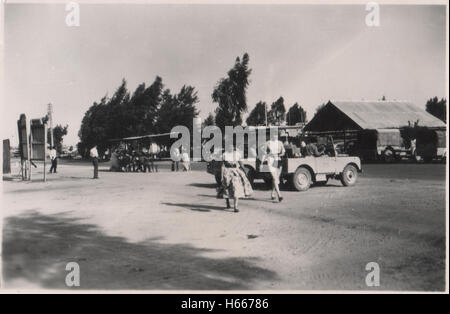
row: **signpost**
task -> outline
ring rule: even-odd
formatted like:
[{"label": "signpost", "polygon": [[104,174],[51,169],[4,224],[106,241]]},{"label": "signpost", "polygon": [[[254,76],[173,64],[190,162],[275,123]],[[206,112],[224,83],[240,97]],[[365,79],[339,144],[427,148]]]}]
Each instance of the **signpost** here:
[{"label": "signpost", "polygon": [[48,106],[48,118],[50,130],[50,144],[52,148],[54,145],[53,128],[53,107],[51,103],[49,103]]},{"label": "signpost", "polygon": [[10,143],[9,139],[5,139],[4,141],[3,139],[3,174],[7,174],[11,172],[10,153]]},{"label": "signpost", "polygon": [[21,160],[21,170],[22,180],[24,180],[28,178],[28,162],[30,158],[29,154],[28,139],[28,133],[26,116],[25,114],[21,114],[19,119],[17,122],[18,126],[19,142],[19,149]]},{"label": "signpost", "polygon": [[[43,177],[44,183],[46,180],[46,167],[47,145],[47,126],[43,123],[41,119],[33,119],[30,123],[30,162],[35,161],[43,161],[44,169],[43,173]],[[31,166],[30,169],[30,181],[32,177],[31,170]]]}]

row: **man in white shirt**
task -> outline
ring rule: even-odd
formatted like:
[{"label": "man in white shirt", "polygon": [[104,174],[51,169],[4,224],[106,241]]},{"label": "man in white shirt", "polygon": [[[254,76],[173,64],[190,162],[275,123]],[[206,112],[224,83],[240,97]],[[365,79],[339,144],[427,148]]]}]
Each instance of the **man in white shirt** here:
[{"label": "man in white shirt", "polygon": [[97,145],[95,145],[90,151],[90,156],[92,160],[94,168],[94,175],[93,179],[98,179],[98,159],[99,155],[98,154]]},{"label": "man in white shirt", "polygon": [[151,143],[149,147],[150,159],[150,172],[158,172],[158,169],[156,165],[155,166],[155,161],[157,156],[160,151],[160,147],[154,142],[152,143]]},{"label": "man in white shirt", "polygon": [[285,156],[285,151],[284,144],[278,140],[278,133],[271,133],[270,140],[266,144],[267,150],[265,158],[264,158],[267,162],[268,166],[272,179],[272,189],[271,196],[272,200],[275,200],[275,193],[278,197],[278,201],[281,202],[283,199],[279,187],[280,181],[280,177],[282,170],[282,162],[281,157]]},{"label": "man in white shirt", "polygon": [[52,147],[51,148],[49,154],[51,162],[51,166],[49,172],[50,173],[56,173],[57,167],[57,152],[54,146]]},{"label": "man in white shirt", "polygon": [[176,147],[172,147],[171,151],[172,167],[172,171],[179,171],[179,164],[181,157],[180,150]]}]

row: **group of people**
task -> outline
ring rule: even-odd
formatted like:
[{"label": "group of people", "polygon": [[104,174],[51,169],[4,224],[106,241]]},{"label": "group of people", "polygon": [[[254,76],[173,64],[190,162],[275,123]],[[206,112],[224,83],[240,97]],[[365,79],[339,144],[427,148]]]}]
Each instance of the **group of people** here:
[{"label": "group of people", "polygon": [[[234,211],[239,213],[239,199],[249,197],[253,192],[252,186],[247,176],[242,160],[242,156],[240,152],[230,143],[225,149],[223,156],[223,164],[221,172],[221,185],[218,189],[218,198],[225,198],[227,208],[231,208],[230,199],[234,200]],[[266,150],[261,161],[262,164],[266,164],[270,174],[272,183],[271,196],[272,201],[278,199],[278,202],[282,202],[283,198],[279,187],[282,170],[282,158],[287,157],[293,157],[292,147],[285,136],[285,141],[280,141],[278,134],[271,134],[271,139],[265,144]],[[325,147],[317,144],[317,138],[311,138],[307,145],[303,140],[300,144],[300,149],[299,156],[310,156],[319,157],[326,154]]]},{"label": "group of people", "polygon": [[158,168],[155,162],[157,158],[158,150],[150,145],[149,149],[145,148],[138,150],[134,150],[132,147],[120,149],[117,149],[112,153],[111,158],[112,164],[111,169],[112,171],[133,172],[158,172]]},{"label": "group of people", "polygon": [[[190,161],[190,157],[188,151],[189,150],[182,146],[180,151],[180,149],[176,147],[172,148],[171,156],[172,158],[172,163],[171,170],[174,172],[180,171],[180,169],[183,171],[189,171],[191,170]],[[180,164],[181,162],[181,166],[180,168]]]},{"label": "group of people", "polygon": [[[226,207],[231,209],[230,199],[232,199],[234,204],[234,212],[239,212],[239,199],[251,196],[253,192],[252,186],[247,176],[242,160],[243,157],[239,151],[235,149],[234,145],[230,143],[226,147],[222,157],[223,163],[221,173],[221,185],[218,189],[218,198],[224,198],[226,201]],[[284,201],[279,187],[282,168],[282,164],[281,160],[286,152],[283,143],[279,140],[277,134],[272,134],[270,139],[266,144],[266,152],[261,160],[263,164],[267,164],[272,181],[271,199],[274,200],[278,199],[278,203]]]}]

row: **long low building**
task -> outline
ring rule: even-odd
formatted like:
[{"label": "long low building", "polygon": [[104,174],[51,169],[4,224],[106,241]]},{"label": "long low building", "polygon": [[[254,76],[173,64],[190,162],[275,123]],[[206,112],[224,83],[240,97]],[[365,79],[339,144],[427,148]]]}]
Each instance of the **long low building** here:
[{"label": "long low building", "polygon": [[446,124],[437,118],[420,108],[409,102],[397,101],[329,101],[314,117],[305,127],[305,131],[323,132],[330,131],[357,130],[372,129],[372,130],[383,129],[392,129],[404,127],[411,125],[417,122],[419,126],[434,128],[445,128]]},{"label": "long low building", "polygon": [[[427,160],[446,157],[446,124],[442,121],[420,108],[409,102],[397,101],[329,101],[314,117],[305,127],[304,131],[312,133],[332,133],[343,142],[344,152],[357,155],[364,159],[382,159],[389,162],[404,157],[415,158],[419,157]],[[416,134],[412,135],[404,130],[414,126]]]}]

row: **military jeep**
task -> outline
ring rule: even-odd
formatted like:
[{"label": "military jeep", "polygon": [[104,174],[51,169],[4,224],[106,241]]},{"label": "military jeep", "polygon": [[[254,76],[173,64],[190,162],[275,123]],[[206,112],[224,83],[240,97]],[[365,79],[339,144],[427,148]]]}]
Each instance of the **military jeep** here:
[{"label": "military jeep", "polygon": [[[337,153],[335,145],[331,136],[327,136],[324,148],[324,154],[318,157],[312,156],[300,156],[300,154],[291,155],[282,159],[282,167],[281,180],[291,184],[294,189],[298,191],[307,191],[311,185],[325,185],[331,177],[340,180],[344,186],[353,186],[356,182],[359,174],[362,170],[360,158]],[[245,160],[243,162],[247,176],[253,185],[254,179],[262,179],[269,185],[271,181],[271,177],[267,167],[258,160],[255,161]],[[218,161],[212,161],[207,164],[207,172],[214,175],[218,184],[220,184],[221,176],[221,167],[222,163]]]}]

